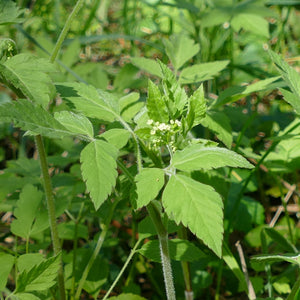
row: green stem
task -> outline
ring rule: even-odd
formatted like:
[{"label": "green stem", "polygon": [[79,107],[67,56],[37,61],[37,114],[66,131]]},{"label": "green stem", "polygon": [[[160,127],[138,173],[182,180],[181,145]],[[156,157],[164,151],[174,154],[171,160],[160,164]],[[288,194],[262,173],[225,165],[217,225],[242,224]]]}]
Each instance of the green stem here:
[{"label": "green stem", "polygon": [[[48,166],[47,159],[43,142],[41,135],[37,135],[35,138],[37,149],[38,150],[41,169],[44,183],[44,187],[46,195],[47,207],[49,220],[54,254],[57,255],[61,252],[60,240],[59,239],[56,221],[55,212],[55,206],[50,176],[48,172]],[[61,260],[59,269],[58,274],[58,283],[60,294],[60,299],[63,300],[67,299],[65,298],[64,278],[62,260]]]},{"label": "green stem", "polygon": [[139,239],[136,243],[134,247],[131,251],[125,263],[122,268],[117,277],[114,281],[110,288],[107,292],[103,300],[106,300],[109,296],[112,291],[119,280],[123,274],[129,263],[133,256],[136,252],[136,250],[142,240],[143,239]]},{"label": "green stem", "polygon": [[[300,288],[300,276],[298,276],[298,278],[296,282],[293,287],[291,292],[286,300],[294,300],[299,298],[296,298],[296,295],[298,291]],[[298,295],[299,297],[299,294]]]},{"label": "green stem", "polygon": [[84,0],[78,0],[73,10],[69,16],[63,28],[57,41],[53,51],[50,58],[50,62],[54,62],[58,54],[58,52],[62,45],[63,41],[64,41],[69,30],[72,22],[74,18],[75,18],[81,7],[81,6],[84,2]]},{"label": "green stem", "polygon": [[165,284],[166,292],[168,300],[176,300],[175,291],[173,280],[171,263],[169,250],[168,245],[168,233],[164,225],[163,225],[160,213],[157,207],[151,202],[147,206],[148,212],[156,228],[160,245],[161,259]]},{"label": "green stem", "polygon": [[97,257],[100,251],[104,241],[109,228],[109,225],[111,221],[113,213],[114,210],[118,201],[115,201],[112,206],[109,213],[108,217],[105,223],[106,224],[102,224],[102,231],[98,239],[97,244],[91,257],[86,267],[85,268],[79,283],[75,296],[75,300],[80,299],[81,292],[83,288],[84,284],[93,265],[95,260]]}]

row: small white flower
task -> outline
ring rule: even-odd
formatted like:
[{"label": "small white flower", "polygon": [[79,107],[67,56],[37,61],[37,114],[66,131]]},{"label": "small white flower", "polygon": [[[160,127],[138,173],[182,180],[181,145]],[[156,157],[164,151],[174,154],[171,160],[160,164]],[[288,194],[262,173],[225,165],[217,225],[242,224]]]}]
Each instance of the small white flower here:
[{"label": "small white flower", "polygon": [[223,22],[223,27],[224,29],[228,29],[230,27],[230,23],[229,22],[225,22],[224,24]]},{"label": "small white flower", "polygon": [[152,129],[150,132],[151,135],[155,135],[156,134],[156,130]]},{"label": "small white flower", "polygon": [[173,125],[174,124],[174,120],[170,120],[170,124]]},{"label": "small white flower", "polygon": [[182,127],[180,126],[182,125],[180,121],[176,120],[175,119],[175,123],[178,127]]},{"label": "small white flower", "polygon": [[151,119],[150,118],[147,122],[148,125],[152,125],[154,121]]}]

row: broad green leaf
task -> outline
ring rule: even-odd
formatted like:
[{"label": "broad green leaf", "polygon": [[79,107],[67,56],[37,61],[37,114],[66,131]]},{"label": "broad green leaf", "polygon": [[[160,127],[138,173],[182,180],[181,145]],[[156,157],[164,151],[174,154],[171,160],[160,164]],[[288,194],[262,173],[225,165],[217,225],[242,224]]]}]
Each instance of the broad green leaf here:
[{"label": "broad green leaf", "polygon": [[83,113],[86,117],[94,118],[108,122],[112,122],[118,118],[119,114],[119,106],[118,101],[113,94],[99,90],[92,86],[89,86],[83,83],[66,83],[64,84],[58,84],[56,87],[62,98],[67,100],[71,102],[79,112]]},{"label": "broad green leaf", "polygon": [[12,233],[18,236],[28,239],[31,233],[33,224],[37,216],[39,207],[43,197],[43,193],[33,186],[28,184],[23,188],[18,201],[17,202],[17,207],[14,212],[14,216],[17,218],[11,223],[11,229]]},{"label": "broad green leaf", "polygon": [[102,140],[96,140],[88,144],[82,151],[80,156],[81,166],[82,175],[85,182],[93,203],[97,210],[101,205],[107,198],[111,192],[116,183],[117,173],[116,169],[117,167],[116,161],[118,153],[118,150],[112,145]]},{"label": "broad green leaf", "polygon": [[[187,240],[177,239],[172,239],[168,241],[169,251],[171,259],[178,261],[185,261],[190,262],[198,260],[207,256],[203,252],[192,243]],[[137,252],[143,255],[149,259],[156,262],[161,262],[160,249],[159,240],[151,240],[142,246]]]},{"label": "broad green leaf", "polygon": [[45,259],[41,253],[27,253],[29,254],[24,254],[19,256],[17,262],[18,271],[21,273],[26,270],[27,271],[28,271],[34,266],[39,264],[44,261],[45,261]]},{"label": "broad green leaf", "polygon": [[10,255],[11,254],[6,254],[2,252],[1,254],[0,252],[0,267],[1,265],[0,272],[0,292],[1,290],[2,292],[6,285],[8,277],[12,268],[14,264],[15,260],[14,256]]},{"label": "broad green leaf", "polygon": [[236,32],[237,30],[237,32],[242,28],[247,31],[254,33],[256,35],[260,35],[266,38],[269,38],[269,24],[267,20],[260,16],[253,14],[243,13],[237,15],[233,17],[231,21],[231,25]]},{"label": "broad green leaf", "polygon": [[132,63],[133,64],[139,68],[153,75],[157,76],[161,78],[163,77],[160,66],[159,65],[156,61],[152,59],[148,59],[143,57],[133,57],[130,59]]},{"label": "broad green leaf", "polygon": [[3,79],[7,82],[11,84],[17,89],[21,91],[26,97],[32,101],[37,103],[43,106],[47,106],[49,102],[55,95],[55,89],[50,77],[47,73],[56,72],[55,66],[47,60],[42,58],[36,58],[35,56],[28,54],[19,54],[12,57],[4,62],[0,63],[0,74]]},{"label": "broad green leaf", "polygon": [[155,121],[162,123],[168,122],[169,121],[169,117],[166,104],[162,96],[158,87],[150,80],[149,79],[148,86],[148,91],[147,104],[148,114],[149,118]]},{"label": "broad green leaf", "polygon": [[221,112],[209,110],[206,112],[206,116],[202,121],[201,119],[201,124],[209,129],[213,132],[215,133],[219,140],[223,142],[228,148],[231,148],[232,140],[233,140],[232,135],[232,131],[229,118],[228,118],[224,112]]},{"label": "broad green leaf", "polygon": [[223,226],[223,203],[219,194],[210,186],[203,184],[183,175],[172,175],[163,193],[162,200],[165,210],[169,217],[173,219],[177,224],[181,222],[185,226],[186,226],[211,249],[221,258],[222,252]]},{"label": "broad green leaf", "polygon": [[158,61],[160,65],[163,76],[162,84],[163,86],[164,94],[167,99],[165,99],[168,110],[170,114],[171,112],[171,117],[174,119],[179,117],[187,103],[188,99],[188,98],[184,89],[180,85],[175,76],[169,68],[164,64],[160,61]]},{"label": "broad green leaf", "polygon": [[177,70],[184,65],[185,61],[186,62],[199,52],[200,48],[198,44],[194,44],[196,43],[186,35],[184,34],[177,34],[179,35],[175,35],[171,36],[169,39],[164,39],[164,43],[166,52],[171,61],[173,66],[174,66],[175,70]]},{"label": "broad green leaf", "polygon": [[26,10],[24,9],[20,9],[17,7],[15,2],[10,0],[0,0],[0,25],[4,25],[9,24],[19,23],[23,22],[23,19],[19,16]]},{"label": "broad green leaf", "polygon": [[92,123],[85,116],[68,111],[59,111],[61,112],[57,112],[54,114],[54,118],[59,121],[62,125],[70,131],[76,134],[80,134],[90,136],[88,137],[93,138],[94,134]]},{"label": "broad green leaf", "polygon": [[30,271],[24,270],[18,277],[15,293],[16,292],[20,293],[23,292],[40,291],[48,289],[54,285],[57,274],[59,268],[60,260],[60,255],[50,258],[40,263],[29,270]]},{"label": "broad green leaf", "polygon": [[[294,93],[297,95],[298,101],[294,102],[296,104],[290,103],[293,107],[297,107],[299,106],[300,98],[300,76],[295,69],[290,66],[278,55],[274,52],[270,50],[269,53],[271,57],[271,58],[277,67],[281,75],[284,80],[288,85],[292,91]],[[299,113],[298,110],[297,113]]]},{"label": "broad green leaf", "polygon": [[114,146],[118,149],[120,149],[124,147],[127,143],[131,135],[129,131],[124,129],[118,128],[113,128],[101,134],[99,137],[102,137],[108,142]]},{"label": "broad green leaf", "polygon": [[205,117],[206,113],[206,101],[204,95],[203,87],[201,84],[200,86],[193,94],[189,99],[188,102],[188,111],[186,117],[186,119],[188,126],[187,130],[189,130],[200,123],[203,118]]},{"label": "broad green leaf", "polygon": [[199,64],[196,64],[190,67],[184,68],[181,73],[179,79],[179,83],[182,84],[187,84],[200,82],[212,79],[215,76],[221,71],[226,68],[226,67],[229,63],[228,59],[223,61],[218,61]]},{"label": "broad green leaf", "polygon": [[133,92],[122,97],[119,101],[121,115],[123,119],[127,122],[132,122],[135,116],[141,109],[145,104],[143,101],[139,101],[140,95],[137,93]]},{"label": "broad green leaf", "polygon": [[146,298],[136,295],[129,293],[124,293],[122,294],[121,294],[117,296],[108,298],[108,300],[146,300]]},{"label": "broad green leaf", "polygon": [[18,101],[14,101],[10,103],[5,103],[0,106],[0,120],[7,121],[13,121],[15,126],[19,127],[23,130],[29,130],[29,134],[35,135],[38,134],[51,138],[60,138],[73,135],[75,134],[70,132],[61,124],[47,111],[42,107],[27,100],[23,99],[19,99]]},{"label": "broad green leaf", "polygon": [[273,77],[262,80],[259,81],[249,85],[243,86],[236,86],[230,87],[221,92],[217,100],[213,105],[213,107],[217,107],[225,105],[225,104],[234,102],[254,92],[257,92],[273,88],[273,86],[274,82],[278,80],[280,77],[276,76],[278,77]]},{"label": "broad green leaf", "polygon": [[283,262],[283,261],[298,265],[299,268],[300,266],[300,254],[297,255],[293,254],[287,254],[279,255],[281,254],[276,255],[266,254],[265,255],[261,255],[253,256],[252,259],[258,261],[268,263],[279,262]]},{"label": "broad green leaf", "polygon": [[15,300],[41,300],[41,298],[40,298],[35,295],[31,293],[17,293],[12,296],[12,299]]},{"label": "broad green leaf", "polygon": [[135,180],[137,188],[137,209],[147,205],[148,203],[156,198],[159,192],[162,188],[164,184],[164,172],[162,169],[154,168],[144,168],[137,176],[136,174]]},{"label": "broad green leaf", "polygon": [[208,170],[217,168],[226,167],[253,168],[254,166],[249,163],[245,158],[238,154],[232,151],[225,148],[215,147],[204,147],[199,144],[193,144],[180,151],[176,151],[172,159],[171,165],[176,168],[185,171],[202,170],[200,169]]}]

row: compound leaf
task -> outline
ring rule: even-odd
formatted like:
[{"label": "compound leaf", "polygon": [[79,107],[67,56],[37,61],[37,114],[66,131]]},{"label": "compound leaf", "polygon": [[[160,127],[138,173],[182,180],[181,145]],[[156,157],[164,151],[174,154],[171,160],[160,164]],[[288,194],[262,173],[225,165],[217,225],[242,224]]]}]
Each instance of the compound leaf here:
[{"label": "compound leaf", "polygon": [[61,97],[72,103],[78,111],[82,113],[86,116],[91,118],[95,118],[103,121],[112,122],[118,118],[119,114],[119,105],[118,101],[113,94],[99,90],[92,86],[81,83],[67,83],[63,84],[56,85],[57,90],[61,95]]},{"label": "compound leaf", "polygon": [[172,161],[171,165],[176,168],[185,171],[189,171],[198,170],[202,169],[207,170],[224,167],[226,166],[230,167],[247,168],[254,168],[245,158],[238,154],[232,151],[225,148],[215,147],[204,147],[198,144],[194,144],[185,148],[184,150],[175,152]]},{"label": "compound leaf", "polygon": [[60,255],[52,257],[36,265],[28,271],[24,270],[18,277],[16,288],[15,292],[18,293],[36,291],[40,291],[48,289],[54,285],[57,274],[59,268],[60,260]]},{"label": "compound leaf", "polygon": [[175,70],[177,70],[184,65],[185,61],[186,62],[199,52],[200,48],[198,44],[194,44],[196,43],[186,35],[182,34],[178,34],[180,35],[174,35],[169,38],[171,39],[165,39],[164,42],[166,52],[171,61],[173,66],[174,66]]},{"label": "compound leaf", "polygon": [[136,174],[135,180],[137,188],[137,208],[140,208],[146,205],[151,201],[155,199],[160,191],[164,184],[164,172],[162,169],[154,168],[144,168],[137,176]]},{"label": "compound leaf", "polygon": [[56,72],[55,66],[47,60],[42,58],[38,58],[32,55],[28,54],[19,54],[12,57],[4,62],[0,62],[0,74],[3,78],[5,83],[6,82],[12,85],[17,89],[21,91],[26,97],[32,101],[42,105],[43,107],[47,106],[49,102],[55,95],[55,89],[52,83],[51,79],[47,73]]},{"label": "compound leaf", "polygon": [[173,219],[177,224],[181,222],[185,226],[186,226],[211,249],[221,258],[222,252],[223,224],[223,204],[220,195],[210,186],[203,184],[183,175],[177,174],[171,177],[164,191],[162,198],[163,205],[168,216]]},{"label": "compound leaf", "polygon": [[31,134],[35,135],[38,134],[52,138],[61,138],[67,136],[74,135],[70,132],[61,124],[47,111],[44,108],[25,99],[19,99],[18,101],[8,102],[0,105],[0,118],[4,121],[13,121],[16,127],[19,127],[23,130],[29,130]]},{"label": "compound leaf", "polygon": [[18,236],[28,239],[31,233],[33,224],[38,212],[39,207],[42,199],[43,193],[36,188],[32,185],[28,184],[29,185],[25,185],[20,194],[19,200],[17,202],[17,206],[14,212],[14,216],[17,218],[12,221],[11,228],[12,233]]},{"label": "compound leaf", "polygon": [[80,157],[82,174],[84,181],[86,181],[87,190],[89,191],[92,201],[97,210],[101,205],[107,198],[111,192],[116,183],[117,173],[117,166],[116,162],[118,151],[114,146],[102,140],[95,140],[87,145],[82,151]]}]

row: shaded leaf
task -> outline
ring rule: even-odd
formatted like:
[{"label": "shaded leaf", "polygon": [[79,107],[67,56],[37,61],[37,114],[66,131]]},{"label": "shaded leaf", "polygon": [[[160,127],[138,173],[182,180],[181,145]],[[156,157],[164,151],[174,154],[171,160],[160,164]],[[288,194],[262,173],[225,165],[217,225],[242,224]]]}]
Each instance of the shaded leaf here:
[{"label": "shaded leaf", "polygon": [[[192,243],[186,240],[178,239],[172,239],[168,241],[169,251],[171,259],[178,261],[185,261],[190,262],[198,260],[207,256],[203,252]],[[137,251],[149,259],[156,262],[161,262],[160,249],[159,240],[151,240],[145,244]]]},{"label": "shaded leaf", "polygon": [[198,44],[194,44],[196,43],[186,35],[184,34],[178,34],[172,36],[168,39],[164,39],[163,44],[164,42],[166,52],[171,61],[173,66],[174,66],[175,70],[177,70],[184,65],[185,61],[186,62],[199,52],[200,48]]},{"label": "shaded leaf", "polygon": [[47,60],[42,58],[36,58],[35,56],[28,54],[19,54],[12,57],[4,62],[0,62],[0,74],[5,80],[5,82],[8,82],[23,93],[27,98],[43,106],[47,106],[49,102],[55,95],[55,89],[52,83],[51,79],[47,73],[56,72],[55,66]]},{"label": "shaded leaf", "polygon": [[42,107],[24,99],[18,99],[20,100],[9,103],[5,103],[0,106],[0,119],[7,122],[13,121],[15,126],[19,127],[23,130],[29,130],[29,134],[35,135],[40,134],[47,137],[52,138],[60,138],[73,135],[75,134],[70,132],[61,124],[47,111]]},{"label": "shaded leaf", "polygon": [[251,168],[255,167],[249,163],[245,158],[238,154],[232,151],[225,148],[215,147],[204,147],[199,144],[193,144],[180,151],[176,151],[172,159],[171,165],[176,168],[185,171],[190,171],[203,169],[208,170],[215,168],[219,168],[227,166],[230,167]]},{"label": "shaded leaf", "polygon": [[164,184],[164,172],[162,169],[154,168],[144,168],[137,176],[136,174],[135,180],[137,188],[137,207],[135,208],[140,208],[147,205],[148,203],[156,198],[159,192],[162,188]]},{"label": "shaded leaf", "polygon": [[223,61],[219,61],[211,62],[200,64],[196,64],[190,67],[184,68],[181,73],[179,79],[180,84],[187,84],[200,82],[212,79],[215,76],[221,71],[226,68],[226,67],[229,63],[228,59]]},{"label": "shaded leaf", "polygon": [[116,183],[117,173],[116,169],[117,167],[116,161],[118,153],[117,149],[112,145],[102,140],[97,140],[90,143],[82,150],[80,157],[82,175],[85,182],[93,203],[97,210],[101,205],[107,198],[111,192]]},{"label": "shaded leaf", "polygon": [[0,3],[0,25],[4,25],[9,24],[19,23],[23,22],[23,18],[20,18],[20,15],[26,10],[24,9],[19,9],[16,5],[16,3],[10,0],[1,0]]},{"label": "shaded leaf", "polygon": [[59,268],[60,260],[60,255],[50,258],[40,263],[29,270],[30,271],[24,270],[18,277],[15,293],[16,292],[23,292],[40,291],[48,289],[54,285],[57,274]]},{"label": "shaded leaf", "polygon": [[17,206],[14,212],[14,216],[17,218],[12,221],[11,228],[12,233],[23,238],[28,239],[32,231],[33,224],[36,218],[38,213],[38,209],[42,201],[43,193],[33,186],[28,184],[29,185],[25,185],[20,194],[19,200],[17,202]]},{"label": "shaded leaf", "polygon": [[222,252],[223,224],[223,204],[220,195],[210,186],[203,184],[185,176],[177,174],[172,176],[171,177],[163,193],[162,201],[166,212],[170,218],[174,219],[177,224],[181,222],[185,226],[186,226],[199,238],[221,258]]},{"label": "shaded leaf", "polygon": [[1,254],[0,252],[0,267],[1,265],[0,272],[0,291],[3,291],[6,285],[8,277],[13,266],[15,261],[15,257],[9,254],[6,254],[2,252]]}]

